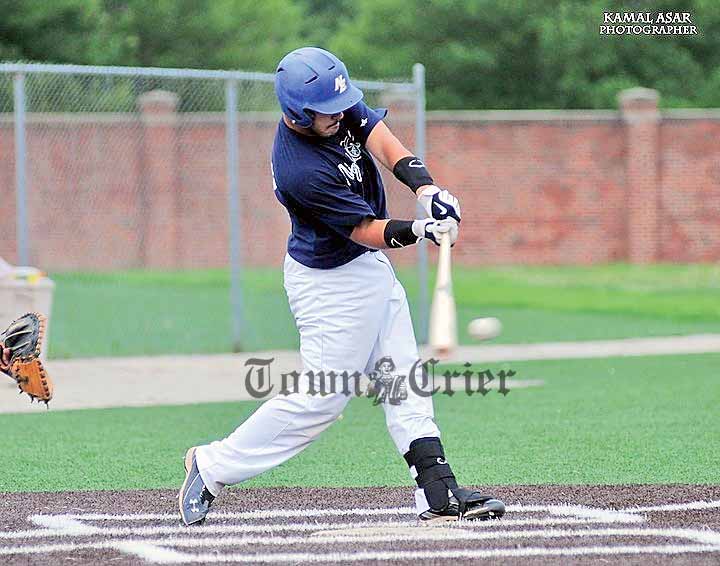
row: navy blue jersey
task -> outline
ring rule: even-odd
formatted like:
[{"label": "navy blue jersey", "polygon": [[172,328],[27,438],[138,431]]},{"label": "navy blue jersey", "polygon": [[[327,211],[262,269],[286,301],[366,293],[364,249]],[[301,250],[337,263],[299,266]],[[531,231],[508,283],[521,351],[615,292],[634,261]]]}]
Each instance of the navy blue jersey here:
[{"label": "navy blue jersey", "polygon": [[291,129],[281,120],[276,133],[272,155],[272,165],[274,189],[278,200],[286,207],[293,225],[288,241],[288,253],[297,261],[309,267],[327,269],[342,265],[366,252],[368,248],[353,242],[349,237],[355,227],[365,218],[388,218],[384,189],[380,174],[365,144],[372,129],[385,115],[387,111],[371,109],[361,101],[345,112],[337,134],[330,137],[306,136]]}]

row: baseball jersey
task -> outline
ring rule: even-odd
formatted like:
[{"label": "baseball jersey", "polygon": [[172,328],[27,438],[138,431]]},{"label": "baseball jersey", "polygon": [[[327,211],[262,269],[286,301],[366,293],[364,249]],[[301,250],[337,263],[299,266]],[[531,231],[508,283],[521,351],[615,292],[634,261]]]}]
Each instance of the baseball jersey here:
[{"label": "baseball jersey", "polygon": [[271,162],[274,190],[277,198],[287,210],[293,226],[288,241],[288,252],[293,259],[308,267],[326,269],[337,267],[354,259],[370,249],[348,239],[354,228],[365,218],[388,218],[383,182],[379,172],[365,145],[372,128],[388,113],[383,109],[373,110],[362,101],[344,112],[338,132],[331,137],[307,136],[292,130],[281,119],[275,136]]}]

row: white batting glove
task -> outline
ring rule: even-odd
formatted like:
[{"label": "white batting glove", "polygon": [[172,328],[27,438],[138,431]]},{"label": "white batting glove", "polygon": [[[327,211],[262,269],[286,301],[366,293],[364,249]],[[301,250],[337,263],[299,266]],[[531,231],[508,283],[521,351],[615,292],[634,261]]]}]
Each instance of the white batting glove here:
[{"label": "white batting glove", "polygon": [[440,244],[441,235],[445,233],[449,233],[451,246],[456,242],[459,234],[459,226],[457,222],[454,218],[447,218],[442,220],[438,220],[431,218],[415,220],[412,225],[412,231],[418,237],[418,241],[425,237],[439,246]]},{"label": "white batting glove", "polygon": [[438,220],[449,218],[453,218],[459,223],[461,219],[459,200],[448,191],[432,185],[423,190],[417,198],[426,211],[429,217]]}]

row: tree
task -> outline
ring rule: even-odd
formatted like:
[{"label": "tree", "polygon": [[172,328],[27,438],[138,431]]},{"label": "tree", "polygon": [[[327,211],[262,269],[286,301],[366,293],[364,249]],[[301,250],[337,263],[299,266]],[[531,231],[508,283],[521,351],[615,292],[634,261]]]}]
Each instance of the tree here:
[{"label": "tree", "polygon": [[26,0],[22,2],[11,0],[0,0],[0,60],[23,60],[62,63],[95,64],[109,62],[117,52],[117,44],[108,33],[108,18],[99,0],[54,0],[50,2],[39,0]]},{"label": "tree", "polygon": [[[666,106],[719,105],[720,98],[720,4],[711,0],[673,0],[624,2],[603,0],[550,0],[541,3],[529,0],[506,2],[494,0],[367,0],[358,5],[356,13],[328,43],[350,66],[356,76],[392,78],[409,77],[411,65],[419,60],[427,66],[428,105],[432,108],[599,108],[616,106],[617,91],[637,85],[658,89],[662,95],[661,103]],[[685,11],[691,13],[700,32],[697,36],[600,36],[599,29],[605,11]]]},{"label": "tree", "polygon": [[123,37],[123,51],[119,63],[146,66],[237,69],[272,72],[279,58],[298,44],[302,22],[301,9],[289,0],[267,0],[260,2],[245,0],[157,0],[150,2],[143,0],[105,0],[106,9],[112,19],[114,33]]}]

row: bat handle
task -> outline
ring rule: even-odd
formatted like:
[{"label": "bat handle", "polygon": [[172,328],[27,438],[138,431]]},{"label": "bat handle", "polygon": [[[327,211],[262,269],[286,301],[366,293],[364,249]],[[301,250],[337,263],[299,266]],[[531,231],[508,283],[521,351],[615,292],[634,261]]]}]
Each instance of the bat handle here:
[{"label": "bat handle", "polygon": [[450,234],[446,232],[441,234],[441,239],[440,243],[441,251],[444,253],[449,253],[451,247]]},{"label": "bat handle", "polygon": [[451,241],[449,233],[442,233],[440,236],[440,247],[438,259],[437,285],[442,286],[448,285],[451,279]]}]

